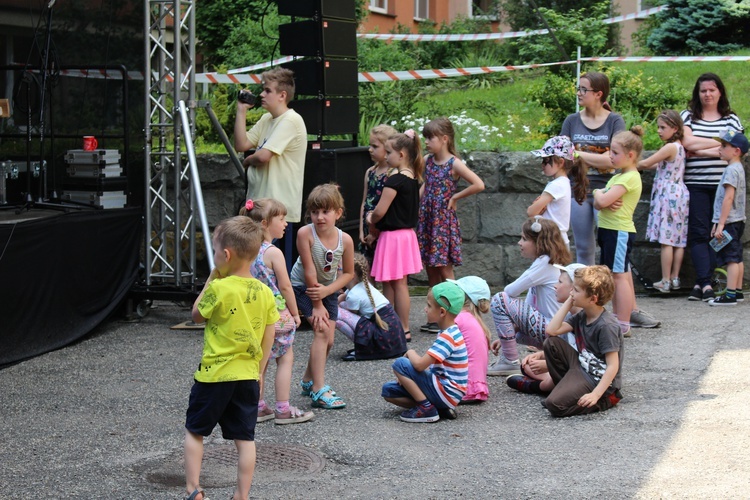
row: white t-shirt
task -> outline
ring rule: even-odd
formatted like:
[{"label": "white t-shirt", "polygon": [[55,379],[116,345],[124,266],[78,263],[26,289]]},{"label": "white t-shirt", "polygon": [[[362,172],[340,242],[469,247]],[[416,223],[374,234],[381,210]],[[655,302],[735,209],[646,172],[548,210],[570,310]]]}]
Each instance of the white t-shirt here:
[{"label": "white t-shirt", "polygon": [[560,228],[564,242],[569,246],[568,232],[570,225],[571,197],[571,187],[569,178],[565,176],[561,176],[550,181],[545,187],[544,192],[549,193],[553,199],[547,206],[547,210],[541,216],[552,221]]},{"label": "white t-shirt", "polygon": [[519,278],[505,287],[504,291],[512,297],[519,297],[524,291],[528,291],[525,302],[537,310],[549,320],[554,316],[560,306],[556,298],[555,286],[560,276],[560,270],[549,264],[549,255],[540,255],[532,264]]},{"label": "white t-shirt", "polygon": [[346,293],[346,299],[339,306],[343,308],[368,318],[372,318],[375,312],[385,305],[389,304],[388,300],[374,287],[370,284],[370,288],[375,306],[374,310],[367,293],[364,283],[360,282]]}]

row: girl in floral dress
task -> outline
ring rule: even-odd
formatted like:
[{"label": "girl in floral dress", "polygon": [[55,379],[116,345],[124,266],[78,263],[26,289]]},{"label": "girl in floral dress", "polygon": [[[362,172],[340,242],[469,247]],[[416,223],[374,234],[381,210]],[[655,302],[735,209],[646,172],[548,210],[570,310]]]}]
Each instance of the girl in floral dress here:
[{"label": "girl in floral dress", "polygon": [[[442,117],[429,121],[424,127],[422,131],[428,153],[425,157],[425,181],[420,191],[420,204],[417,234],[422,260],[426,269],[430,287],[454,277],[454,267],[462,264],[460,227],[456,209],[458,200],[480,192],[484,190],[484,182],[456,156],[454,127],[447,118]],[[421,330],[436,334],[439,330],[436,325],[422,325]],[[458,179],[463,179],[469,184],[464,190],[457,191]]]},{"label": "girl in floral dress", "polygon": [[359,250],[366,258],[371,269],[372,267],[373,259],[377,236],[377,230],[370,232],[369,226],[364,219],[366,214],[375,208],[380,199],[389,168],[387,163],[385,146],[389,137],[398,133],[395,129],[388,125],[382,124],[373,128],[370,133],[369,144],[369,152],[374,164],[365,172],[363,199],[360,210],[359,242]]},{"label": "girl in floral dress", "polygon": [[666,144],[652,156],[639,162],[639,169],[656,169],[651,196],[651,206],[647,225],[646,238],[650,241],[658,241],[661,245],[661,257],[662,279],[654,284],[654,288],[664,293],[680,287],[679,274],[687,241],[689,192],[683,181],[685,165],[685,150],[681,141],[683,137],[683,122],[679,114],[672,110],[665,110],[657,117],[658,134]]}]

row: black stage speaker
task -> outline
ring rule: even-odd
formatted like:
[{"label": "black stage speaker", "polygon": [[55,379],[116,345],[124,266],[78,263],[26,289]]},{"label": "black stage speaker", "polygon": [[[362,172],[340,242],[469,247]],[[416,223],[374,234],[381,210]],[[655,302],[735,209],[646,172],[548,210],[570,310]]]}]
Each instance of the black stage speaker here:
[{"label": "black stage speaker", "polygon": [[278,0],[278,13],[281,15],[287,15],[297,17],[319,17],[332,18],[355,21],[355,0]]},{"label": "black stage speaker", "polygon": [[357,61],[348,59],[322,59],[317,58],[289,62],[280,65],[294,71],[296,95],[307,95],[358,96],[358,74]]},{"label": "black stage speaker", "polygon": [[290,107],[300,114],[305,123],[308,134],[320,136],[346,134],[358,134],[359,127],[358,98],[324,98],[322,99],[312,99],[294,100],[289,103]]},{"label": "black stage speaker", "polygon": [[301,56],[356,58],[357,53],[356,34],[356,23],[351,21],[339,21],[323,19],[325,20],[311,20],[284,24],[279,26],[279,47],[281,55]]}]

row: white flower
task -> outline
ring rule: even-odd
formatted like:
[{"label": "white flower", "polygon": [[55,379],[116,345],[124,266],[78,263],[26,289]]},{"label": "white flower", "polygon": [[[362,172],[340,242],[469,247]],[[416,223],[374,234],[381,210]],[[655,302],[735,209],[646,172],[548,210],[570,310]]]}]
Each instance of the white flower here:
[{"label": "white flower", "polygon": [[523,129],[525,133],[529,133],[530,131],[530,127],[529,127],[525,125],[524,124]]},{"label": "white flower", "polygon": [[462,143],[465,143],[466,142],[466,138],[464,137],[462,137],[461,140]]},{"label": "white flower", "polygon": [[391,126],[395,126],[397,125],[397,121],[393,120],[393,122],[392,120],[390,124]]},{"label": "white flower", "polygon": [[475,160],[474,159],[473,156],[470,156],[469,159],[471,161]]}]

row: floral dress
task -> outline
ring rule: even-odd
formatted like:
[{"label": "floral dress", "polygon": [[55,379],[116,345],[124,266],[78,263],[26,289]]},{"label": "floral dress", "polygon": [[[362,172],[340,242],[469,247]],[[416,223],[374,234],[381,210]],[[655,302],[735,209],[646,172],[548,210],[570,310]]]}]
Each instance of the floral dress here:
[{"label": "floral dress", "polygon": [[657,166],[652,189],[650,209],[646,232],[646,238],[650,241],[657,241],[661,244],[676,247],[685,247],[687,243],[689,192],[683,181],[685,165],[685,150],[681,144],[677,144],[678,151],[673,160],[661,162]]},{"label": "floral dress", "polygon": [[417,229],[417,234],[422,260],[428,267],[439,267],[449,265],[458,266],[462,265],[461,242],[461,236],[458,217],[456,211],[448,208],[449,201],[457,190],[458,180],[452,176],[452,167],[455,157],[451,157],[446,163],[441,165],[434,162],[433,155],[429,155],[426,160],[424,193],[420,203],[419,217]]},{"label": "floral dress", "polygon": [[[367,174],[367,190],[364,202],[364,207],[363,218],[369,212],[373,210],[377,205],[381,197],[385,182],[387,178],[387,170],[381,174],[376,173],[377,164]],[[359,244],[359,250],[367,259],[371,266],[372,264],[376,242],[370,247],[361,242]],[[365,237],[369,234],[369,225],[363,219],[363,233]]]}]

